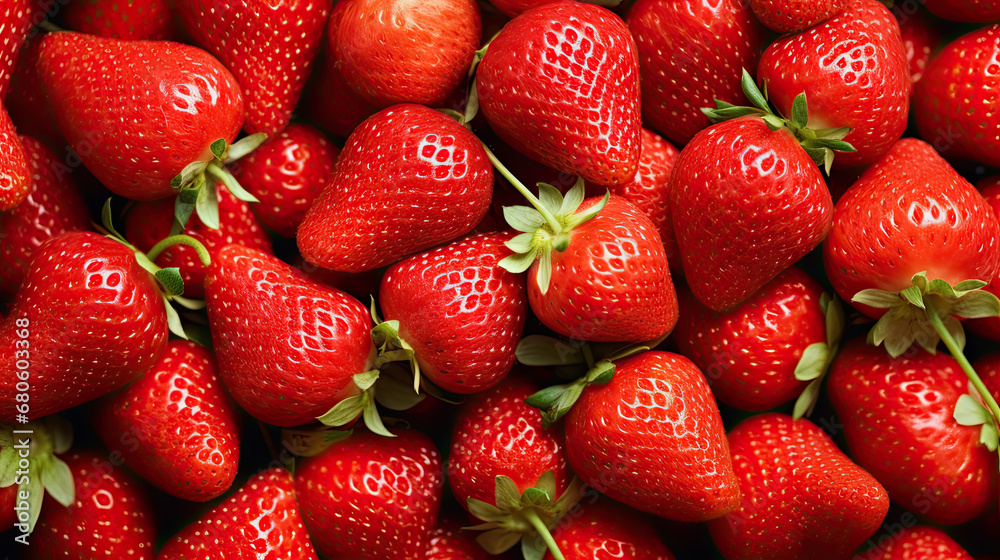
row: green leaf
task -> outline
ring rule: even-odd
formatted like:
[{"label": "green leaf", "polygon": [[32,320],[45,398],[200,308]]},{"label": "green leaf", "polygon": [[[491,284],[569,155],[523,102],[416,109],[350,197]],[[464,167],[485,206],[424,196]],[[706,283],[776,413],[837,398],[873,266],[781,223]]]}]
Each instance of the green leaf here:
[{"label": "green leaf", "polygon": [[28,492],[29,533],[33,531],[42,507],[44,495],[44,487],[40,476],[31,476],[28,480],[18,488],[18,492]]},{"label": "green leaf", "polygon": [[1000,437],[998,437],[998,433],[994,424],[990,423],[982,424],[980,435],[980,443],[986,446],[989,451],[994,452],[1000,447]]},{"label": "green leaf", "polygon": [[470,80],[469,93],[466,104],[465,111],[460,123],[464,125],[468,123],[471,123],[478,113],[480,107],[476,82],[476,80]]},{"label": "green leaf", "polygon": [[554,385],[542,389],[526,398],[524,402],[530,406],[543,410],[549,410],[553,408],[559,400],[562,395],[568,390],[569,385]]},{"label": "green leaf", "polygon": [[701,111],[711,120],[716,123],[752,115],[763,116],[765,113],[758,109],[751,107],[741,107],[733,106],[728,108],[718,109],[714,109],[702,108]]},{"label": "green leaf", "polygon": [[958,295],[963,295],[968,292],[981,289],[987,285],[987,283],[981,280],[975,279],[967,279],[969,280],[964,280],[958,283],[954,286],[954,290]]},{"label": "green leaf", "polygon": [[587,384],[594,384],[603,385],[609,383],[612,379],[616,371],[616,367],[614,363],[608,360],[602,360],[596,364],[592,369],[588,371],[584,378]]},{"label": "green leaf", "polygon": [[508,224],[514,229],[521,232],[529,233],[533,233],[545,224],[545,219],[536,209],[525,206],[508,206],[503,208],[504,217]]},{"label": "green leaf", "polygon": [[154,274],[155,278],[162,284],[168,294],[172,296],[183,294],[184,288],[184,284],[178,267],[170,267],[157,270]]},{"label": "green leaf", "polygon": [[577,177],[573,186],[567,192],[555,214],[563,216],[569,216],[576,213],[585,198],[585,180],[581,177]]},{"label": "green leaf", "polygon": [[806,128],[808,121],[808,111],[807,106],[806,95],[804,92],[799,94],[794,98],[792,106],[791,123],[797,128],[801,129]]},{"label": "green leaf", "polygon": [[537,257],[537,251],[533,249],[530,253],[513,254],[505,258],[498,262],[498,266],[514,274],[519,274],[528,270],[535,261]]},{"label": "green leaf", "polygon": [[353,430],[333,430],[326,426],[292,429],[282,429],[281,434],[282,447],[292,454],[301,457],[313,457],[323,452],[337,442],[345,439],[353,435]]},{"label": "green leaf", "polygon": [[199,190],[196,205],[196,209],[198,217],[207,228],[218,230],[220,226],[218,202],[216,191],[216,187],[212,185]]},{"label": "green leaf", "polygon": [[226,155],[226,150],[228,146],[228,142],[224,138],[220,138],[210,144],[210,149],[213,155],[218,159],[223,159]]},{"label": "green leaf", "polygon": [[507,247],[516,254],[526,254],[532,252],[533,248],[534,233],[521,233],[505,242],[505,246]]},{"label": "green leaf", "polygon": [[554,215],[559,213],[560,209],[563,204],[563,195],[556,187],[542,182],[537,183],[539,193],[539,200],[544,208]]},{"label": "green leaf", "polygon": [[548,550],[546,543],[539,534],[525,534],[521,539],[521,549],[524,560],[542,560]]},{"label": "green leaf", "polygon": [[822,378],[817,378],[808,384],[796,401],[793,410],[793,418],[797,420],[812,413],[817,402],[822,382]]},{"label": "green leaf", "polygon": [[795,368],[794,373],[795,378],[800,381],[810,381],[819,378],[825,373],[826,367],[830,360],[830,348],[826,342],[818,342],[809,345],[804,350],[802,355]]},{"label": "green leaf", "polygon": [[585,363],[581,343],[571,344],[555,338],[542,335],[530,335],[525,337],[519,342],[515,351],[515,357],[519,363],[530,366],[543,367],[573,365]]},{"label": "green leaf", "polygon": [[181,233],[188,222],[196,207],[193,203],[186,203],[180,195],[175,198],[175,212],[174,210],[175,221],[170,231],[170,235],[176,235]]},{"label": "green leaf", "polygon": [[19,460],[18,451],[11,446],[5,446],[0,451],[0,488],[4,488],[14,484],[17,477],[18,464]]},{"label": "green leaf", "polygon": [[222,182],[232,195],[239,200],[250,203],[257,203],[261,201],[243,188],[229,170],[225,167],[213,162],[207,166],[206,172]]},{"label": "green leaf", "polygon": [[775,115],[771,114],[768,114],[761,117],[770,130],[775,131],[782,129],[785,125],[785,120]]},{"label": "green leaf", "polygon": [[543,295],[547,293],[551,280],[552,274],[551,251],[546,247],[542,252],[538,265],[536,273],[536,280],[538,288]]},{"label": "green leaf", "polygon": [[47,491],[56,501],[66,507],[68,507],[75,502],[75,488],[72,472],[66,463],[59,458],[53,455],[40,472],[41,480]]},{"label": "green leaf", "polygon": [[479,545],[488,553],[492,555],[498,555],[502,554],[517,544],[521,539],[523,533],[515,532],[502,528],[498,528],[479,535],[476,540]]},{"label": "green leaf", "polygon": [[570,230],[593,218],[599,214],[601,210],[605,207],[610,197],[610,192],[608,190],[600,201],[584,210],[573,214],[566,219],[566,226],[565,230]]},{"label": "green leaf", "polygon": [[900,292],[901,296],[915,306],[921,309],[925,309],[925,305],[923,299],[923,294],[919,287],[912,285]]},{"label": "green leaf", "polygon": [[743,67],[741,78],[741,85],[744,93],[749,101],[762,110],[769,113],[770,109],[769,104],[755,82],[753,78],[747,70]]},{"label": "green leaf", "polygon": [[338,403],[327,412],[316,419],[326,426],[337,427],[346,425],[354,421],[364,411],[366,395],[362,394],[346,398]]},{"label": "green leaf", "polygon": [[168,326],[169,331],[175,335],[185,340],[188,340],[178,313],[170,303],[169,298],[165,295],[161,294],[163,297],[163,302],[165,309]]},{"label": "green leaf", "polygon": [[834,159],[834,152],[826,148],[823,152],[823,161],[821,165],[826,175],[829,176],[831,172]]},{"label": "green leaf", "polygon": [[477,518],[489,522],[500,522],[508,516],[507,512],[502,511],[495,506],[474,498],[467,498],[467,506],[470,513]]},{"label": "green leaf", "polygon": [[959,398],[956,404],[953,417],[959,424],[967,426],[975,426],[992,422],[989,412],[977,399],[967,394],[963,394]]},{"label": "green leaf", "polygon": [[352,379],[355,384],[363,391],[366,391],[376,384],[376,382],[379,378],[380,374],[379,370],[371,370],[361,373],[355,374]]},{"label": "green leaf", "polygon": [[961,296],[950,310],[950,314],[959,317],[968,319],[992,317],[1000,316],[1000,299],[995,295],[989,292],[982,290],[976,290],[968,292]]},{"label": "green leaf", "polygon": [[820,129],[811,131],[814,138],[843,140],[852,130],[851,127],[836,127],[838,128]]},{"label": "green leaf", "polygon": [[528,504],[532,506],[545,504],[551,501],[551,496],[543,489],[532,487],[525,490],[521,498]]},{"label": "green leaf", "polygon": [[831,349],[838,345],[842,337],[846,321],[843,307],[841,306],[838,298],[829,296],[824,293],[829,302],[824,306],[825,316],[825,326],[827,342]]},{"label": "green leaf", "polygon": [[556,482],[554,472],[550,470],[542,474],[537,480],[534,487],[545,491],[548,496],[556,496]]},{"label": "green leaf", "polygon": [[426,396],[414,391],[411,380],[413,376],[411,371],[397,366],[383,368],[376,383],[375,398],[379,404],[391,410],[402,411],[412,408],[424,400]]},{"label": "green leaf", "polygon": [[852,297],[853,302],[881,309],[888,308],[900,304],[900,297],[898,293],[890,292],[878,289],[867,289],[859,292]]},{"label": "green leaf", "polygon": [[515,511],[519,509],[520,505],[521,497],[516,484],[509,477],[502,475],[495,476],[495,502],[497,507],[503,511]]},{"label": "green leaf", "polygon": [[244,157],[253,151],[267,140],[267,135],[264,133],[256,133],[247,136],[235,142],[229,146],[227,156],[223,163],[231,163]]},{"label": "green leaf", "polygon": [[101,214],[102,224],[105,229],[114,237],[124,240],[124,236],[117,232],[113,226],[111,203],[112,198],[108,198],[103,205]]},{"label": "green leaf", "polygon": [[206,308],[207,305],[205,300],[186,298],[180,295],[173,295],[170,299],[174,302],[189,310],[196,311]]},{"label": "green leaf", "polygon": [[363,420],[366,426],[371,432],[384,437],[394,438],[396,435],[390,432],[384,425],[375,405],[374,399],[370,391],[366,391],[366,395],[365,404],[362,415]]}]

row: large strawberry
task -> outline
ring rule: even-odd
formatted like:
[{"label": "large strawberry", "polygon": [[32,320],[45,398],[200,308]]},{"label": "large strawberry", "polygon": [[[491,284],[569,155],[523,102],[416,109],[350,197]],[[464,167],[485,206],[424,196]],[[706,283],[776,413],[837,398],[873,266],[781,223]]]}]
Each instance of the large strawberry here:
[{"label": "large strawberry", "polygon": [[339,157],[335,176],[312,205],[297,233],[298,246],[303,256],[313,264],[345,272],[361,272],[395,262],[402,257],[454,239],[470,231],[487,212],[492,192],[493,172],[480,143],[468,130],[446,115],[420,105],[404,104],[386,109],[369,118],[352,133]]},{"label": "large strawberry", "polygon": [[159,489],[180,498],[201,502],[213,499],[229,489],[236,474],[239,457],[238,410],[219,379],[214,357],[208,350],[191,342],[175,340],[169,342],[163,356],[148,372],[119,391],[95,403],[93,413],[97,433],[108,448],[119,453],[127,466]]},{"label": "large strawberry", "polygon": [[0,211],[6,211],[16,207],[28,196],[32,189],[32,174],[28,164],[26,156],[14,126],[5,108],[0,104]]},{"label": "large strawberry", "polygon": [[910,82],[906,55],[900,36],[899,25],[885,6],[876,0],[850,0],[842,12],[823,23],[797,34],[778,39],[767,48],[757,66],[757,80],[765,85],[770,99],[783,115],[792,114],[794,100],[801,92],[806,94],[810,110],[809,123],[814,128],[849,127],[852,131],[843,139],[855,148],[855,152],[843,154],[838,159],[839,164],[847,166],[864,166],[876,161],[899,139],[906,127],[909,104]]},{"label": "large strawberry", "polygon": [[855,560],[973,560],[972,556],[960,545],[939,528],[921,525],[910,527],[905,527],[888,539],[879,539],[877,546],[855,556]]},{"label": "large strawberry", "polygon": [[28,0],[6,0],[0,7],[0,30],[3,30],[4,37],[0,45],[0,103],[5,98],[18,58],[18,53],[27,37],[32,25],[32,2]]},{"label": "large strawberry", "polygon": [[640,147],[639,68],[635,45],[627,27],[616,15],[601,7],[577,2],[556,2],[528,10],[510,22],[490,43],[477,71],[476,84],[480,109],[497,135],[519,151],[555,169],[582,176],[588,181],[603,186],[615,185],[631,180],[637,171]]},{"label": "large strawberry", "polygon": [[410,430],[397,430],[393,439],[365,431],[358,431],[317,456],[302,460],[295,472],[295,488],[305,523],[320,554],[331,558],[421,560],[426,557],[429,534],[436,524],[443,484],[441,458],[432,441],[426,435]]},{"label": "large strawberry", "polygon": [[708,523],[714,542],[728,560],[838,560],[846,558],[878,529],[889,509],[889,498],[880,484],[839,450],[827,434],[807,419],[794,420],[785,414],[767,413],[742,421],[728,435],[733,465],[740,482],[740,508],[725,516]]},{"label": "large strawberry", "polygon": [[608,384],[589,386],[565,418],[567,452],[572,468],[589,486],[636,509],[680,521],[704,521],[722,516],[738,507],[740,493],[717,404],[701,372],[685,357],[672,353],[653,351],[619,361],[613,377]]},{"label": "large strawberry", "polygon": [[[674,556],[656,534],[656,530],[648,519],[634,511],[606,499],[600,499],[595,495],[586,497],[587,505],[569,515],[553,530],[553,538],[563,553],[566,560],[674,560]],[[542,560],[555,560],[550,552]]]},{"label": "large strawberry", "polygon": [[175,4],[185,28],[197,44],[214,54],[234,75],[242,93],[246,109],[245,130],[250,133],[262,132],[272,136],[287,125],[310,72],[312,63],[319,49],[333,0],[302,0],[290,2],[272,2],[264,0],[177,0]]},{"label": "large strawberry", "polygon": [[698,0],[637,0],[629,10],[626,20],[638,48],[642,83],[642,114],[646,123],[678,145],[686,144],[699,131],[709,125],[711,121],[698,109],[711,106],[714,98],[736,103],[744,98],[740,87],[740,68],[755,68],[760,54],[765,45],[766,31],[754,16],[747,1],[739,0],[724,0],[713,2]]},{"label": "large strawberry", "polygon": [[133,40],[180,40],[180,26],[171,8],[173,3],[169,0],[85,0],[79,1],[67,2],[60,12],[61,21],[71,30],[106,37]]},{"label": "large strawberry", "polygon": [[303,524],[303,518],[297,503],[293,476],[282,468],[270,468],[253,476],[234,494],[169,540],[157,557],[158,560],[210,560],[222,558],[241,560],[265,558],[272,560],[317,560],[317,555]]}]

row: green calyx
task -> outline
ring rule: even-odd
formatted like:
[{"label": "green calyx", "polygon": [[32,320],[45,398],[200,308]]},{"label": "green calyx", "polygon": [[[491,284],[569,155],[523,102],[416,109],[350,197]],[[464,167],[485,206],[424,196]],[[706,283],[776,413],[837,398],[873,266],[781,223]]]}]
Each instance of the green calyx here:
[{"label": "green calyx", "polygon": [[989,410],[978,395],[973,396],[976,392],[974,387],[969,394],[961,395],[956,405],[954,417],[959,424],[967,426],[981,426],[980,437],[980,443],[987,447],[991,452],[996,452],[1000,446],[1000,434],[998,434],[997,419],[993,417]]},{"label": "green calyx", "polygon": [[470,497],[467,501],[469,512],[486,523],[463,528],[485,532],[477,537],[477,541],[489,554],[500,555],[520,542],[525,560],[542,560],[547,548],[556,560],[565,560],[550,532],[582,497],[583,483],[575,477],[563,494],[557,497],[554,473],[549,471],[539,477],[535,485],[520,493],[515,483],[508,477],[501,475],[496,477],[495,506]]},{"label": "green calyx", "polygon": [[823,379],[830,367],[838,351],[845,325],[845,317],[843,309],[836,298],[823,292],[819,302],[825,316],[825,333],[826,341],[814,343],[806,347],[794,371],[795,378],[800,381],[808,381],[809,383],[797,399],[793,411],[793,418],[797,420],[811,414],[818,400],[819,394]]},{"label": "green calyx", "polygon": [[46,492],[61,505],[68,507],[75,502],[75,487],[72,473],[67,464],[56,455],[70,450],[73,436],[71,423],[57,416],[50,416],[22,425],[0,423],[0,488],[18,484],[16,504],[27,503],[26,519],[18,516],[16,523],[25,525],[23,532],[30,533],[34,528],[40,512]]},{"label": "green calyx", "polygon": [[175,220],[171,233],[181,233],[192,214],[196,212],[200,220],[211,229],[219,229],[219,216],[217,186],[220,181],[237,199],[247,202],[260,202],[242,187],[226,166],[250,153],[265,141],[266,135],[261,132],[246,137],[230,145],[222,138],[213,142],[210,147],[213,157],[210,161],[190,162],[171,182],[171,186],[179,192],[175,202]]},{"label": "green calyx", "polygon": [[387,437],[396,437],[384,425],[376,407],[375,392],[376,382],[379,378],[379,370],[375,369],[364,373],[355,374],[352,379],[353,383],[361,390],[360,394],[344,399],[321,416],[316,419],[326,426],[335,427],[340,427],[350,424],[361,415],[366,426],[374,433]]},{"label": "green calyx", "polygon": [[815,130],[807,128],[808,118],[807,100],[804,91],[794,98],[790,117],[786,118],[779,115],[771,106],[767,98],[766,85],[762,93],[749,73],[744,67],[742,74],[741,84],[744,93],[753,106],[738,106],[716,99],[716,108],[702,108],[701,111],[714,123],[747,116],[759,116],[773,132],[785,128],[791,132],[814,162],[829,174],[836,152],[855,152],[855,148],[843,140],[852,130],[848,127]]}]

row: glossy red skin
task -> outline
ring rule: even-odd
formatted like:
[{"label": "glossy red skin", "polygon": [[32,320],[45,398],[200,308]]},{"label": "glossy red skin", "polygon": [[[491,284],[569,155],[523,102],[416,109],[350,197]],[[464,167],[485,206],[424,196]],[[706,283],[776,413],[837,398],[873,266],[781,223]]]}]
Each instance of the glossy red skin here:
[{"label": "glossy red skin", "polygon": [[729,432],[729,440],[733,465],[740,482],[741,504],[738,510],[722,518],[709,522],[708,526],[714,542],[725,557],[731,560],[839,560],[851,557],[852,552],[878,530],[889,509],[889,499],[879,482],[841,452],[827,434],[807,419],[795,421],[788,414],[766,413],[746,419]]},{"label": "glossy red skin", "polygon": [[961,36],[944,47],[927,65],[922,78],[914,87],[913,108],[920,135],[944,155],[970,158],[980,163],[992,166],[1000,165],[1000,120],[997,116],[997,100],[993,94],[1000,86],[1000,71],[991,60],[1000,54],[1000,25],[994,24]]},{"label": "glossy red skin", "polygon": [[17,511],[14,509],[17,504],[17,496],[20,485],[12,484],[9,486],[0,488],[0,533],[5,532],[13,527],[17,520]]},{"label": "glossy red skin", "polygon": [[709,126],[710,122],[699,108],[715,106],[715,98],[742,106],[746,102],[740,84],[742,68],[753,70],[765,45],[766,31],[753,14],[747,1],[738,0],[639,0],[630,8],[626,20],[638,48],[642,81],[642,113],[645,124],[660,133],[678,145],[686,144],[699,131]]},{"label": "glossy red skin", "polygon": [[848,126],[853,129],[844,139],[857,151],[836,153],[835,165],[851,167],[868,165],[876,161],[900,138],[907,124],[911,86],[906,55],[896,20],[884,5],[876,0],[849,0],[845,9],[839,14],[801,33],[776,40],[766,49],[757,66],[757,83],[765,84],[769,99],[783,115],[790,115],[794,96],[806,92],[809,112],[808,128],[819,129]]},{"label": "glossy red skin", "polygon": [[97,403],[92,412],[97,433],[108,449],[120,452],[126,465],[157,488],[182,499],[203,502],[216,498],[230,488],[235,477],[239,459],[238,409],[226,392],[218,375],[215,357],[206,349],[189,341],[171,340],[159,361],[140,378]]},{"label": "glossy red skin", "polygon": [[378,297],[384,320],[399,320],[399,334],[415,351],[422,375],[445,390],[462,394],[474,393],[493,387],[506,377],[514,363],[514,352],[520,339],[527,313],[527,300],[524,275],[511,273],[498,266],[499,261],[513,253],[503,244],[513,236],[508,233],[474,235],[411,257],[391,266],[383,277]]},{"label": "glossy red skin", "polygon": [[[919,140],[907,138],[900,141],[878,162],[870,167],[836,204],[832,228],[823,248],[824,263],[830,280],[838,295],[848,303],[860,290],[872,288],[897,292],[912,285],[911,277],[925,270],[929,279],[941,278],[953,285],[967,279],[991,280],[1000,268],[1000,225],[983,197],[927,144]],[[871,318],[879,318],[886,311],[855,304],[855,308]]]},{"label": "glossy red skin", "polygon": [[956,542],[939,528],[928,526],[905,527],[886,542],[880,540],[878,546],[855,557],[859,560],[973,560],[972,556]]},{"label": "glossy red skin", "polygon": [[[538,261],[528,270],[528,301],[533,312],[543,324],[558,333],[573,339],[600,342],[636,342],[652,340],[668,334],[677,322],[677,301],[665,252],[655,226],[642,211],[622,198],[613,195],[599,214],[571,231],[569,247],[565,252],[551,251],[552,275],[547,292],[543,294],[537,281]],[[578,213],[599,202],[599,197],[584,200]]]},{"label": "glossy red skin", "polygon": [[[270,240],[247,203],[236,198],[221,184],[217,189],[217,198],[219,202],[219,229],[211,229],[203,224],[197,214],[193,214],[182,233],[195,239],[204,245],[213,260],[227,244],[237,244],[266,253],[273,253]],[[155,201],[138,203],[131,207],[125,217],[124,236],[140,250],[147,252],[158,242],[168,237],[175,220],[175,198],[168,198]],[[205,266],[199,258],[195,249],[185,245],[174,245],[162,252],[155,261],[159,267],[178,267],[184,284],[184,297],[204,299]]]},{"label": "glossy red skin", "polygon": [[481,45],[481,24],[480,9],[474,0],[437,0],[425,2],[411,2],[407,0],[345,0],[340,24],[328,31],[329,51],[349,86],[369,104],[381,108],[400,103],[416,103],[434,107],[443,105],[451,93],[466,79],[475,52]]},{"label": "glossy red skin", "polygon": [[720,517],[739,506],[739,488],[729,456],[729,448],[717,405],[701,372],[685,357],[667,352],[651,351],[616,362],[616,373],[609,384],[589,386],[564,419],[567,451],[572,469],[590,487],[633,508],[678,521],[698,522]]},{"label": "glossy red skin", "polygon": [[[69,232],[47,241],[38,249],[7,317],[0,322],[0,394],[13,395],[18,381],[15,361],[26,357],[16,352],[26,346],[17,340],[27,340],[31,390],[29,418],[34,419],[67,409],[104,395],[132,380],[150,368],[163,352],[167,341],[167,320],[161,294],[151,275],[136,263],[134,252],[121,243],[91,232]],[[14,400],[10,399],[0,414],[0,421],[12,422],[16,413]],[[27,338],[19,337],[16,320],[29,319]]]},{"label": "glossy red skin", "polygon": [[509,22],[493,40],[477,71],[476,82],[481,111],[499,138],[529,157],[558,170],[581,176],[589,182],[608,187],[625,183],[633,178],[638,168],[640,148],[639,68],[636,47],[628,29],[618,16],[602,7],[576,2],[556,2],[531,9]]},{"label": "glossy red skin", "polygon": [[60,12],[61,21],[68,29],[102,37],[136,40],[181,40],[180,26],[171,8],[171,2],[167,0],[85,0],[69,2],[62,6]]},{"label": "glossy red skin", "polygon": [[432,441],[424,434],[409,430],[394,430],[395,438],[388,438],[358,429],[353,435],[315,457],[301,460],[295,474],[297,495],[306,525],[320,554],[330,558],[421,560],[425,559],[430,532],[436,524],[444,482],[440,456]]},{"label": "glossy red skin", "polygon": [[933,52],[935,52],[942,41],[942,31],[926,11],[919,9],[918,4],[901,3],[893,6],[892,11],[900,26],[901,36],[909,65],[911,82],[915,84],[920,80]]},{"label": "glossy red skin", "polygon": [[476,533],[462,530],[463,523],[459,523],[450,519],[447,519],[429,533],[427,552],[424,558],[428,560],[491,560],[495,558],[489,554],[475,542]]},{"label": "glossy red skin", "polygon": [[769,410],[798,396],[808,383],[795,379],[794,371],[806,347],[812,344],[826,342],[825,315],[819,304],[823,289],[816,281],[796,267],[790,267],[752,296],[731,311],[718,313],[703,306],[686,290],[679,292],[680,319],[673,335],[680,353],[691,359],[706,376],[717,400],[740,410],[755,412]]},{"label": "glossy red skin", "polygon": [[923,0],[922,2],[929,12],[940,18],[951,21],[985,23],[1000,20],[1000,3],[996,0]]},{"label": "glossy red skin", "polygon": [[[968,320],[964,322],[964,326],[971,332],[994,341],[1000,342],[1000,317],[985,318]],[[994,176],[985,178],[976,183],[976,187],[993,210],[995,216],[1000,220],[1000,176]],[[997,274],[983,289],[1000,297],[1000,270]]]},{"label": "glossy red skin", "polygon": [[973,365],[975,370],[980,376],[984,384],[994,397],[996,399],[1000,400],[1000,352],[993,351],[976,360]]},{"label": "glossy red skin", "polygon": [[[646,518],[634,511],[606,499],[598,500],[595,492],[592,497],[584,497],[582,510],[572,512],[554,528],[553,537],[566,560],[674,560],[674,556],[657,536],[656,530]],[[543,560],[555,560],[550,551],[546,551]]]},{"label": "glossy red skin", "polygon": [[156,529],[153,509],[147,498],[145,487],[123,468],[113,455],[109,455],[102,449],[73,450],[59,457],[70,467],[75,483],[75,502],[68,508],[61,505],[50,496],[45,497],[38,521],[30,537],[30,545],[25,547],[28,560],[47,560],[57,558],[93,558],[96,551],[110,558],[133,558],[137,560],[151,560],[155,557]]},{"label": "glossy red skin", "polygon": [[239,183],[261,202],[251,204],[256,216],[263,225],[285,237],[293,238],[309,207],[322,190],[332,179],[340,150],[326,139],[320,131],[305,124],[293,123],[252,152],[232,165],[231,170]]},{"label": "glossy red skin", "polygon": [[781,33],[796,33],[820,23],[841,12],[847,4],[847,0],[753,0],[749,0],[750,5],[759,21],[772,30]]},{"label": "glossy red skin", "polygon": [[40,33],[32,36],[26,41],[20,51],[17,64],[14,70],[5,104],[11,119],[20,135],[35,138],[44,142],[61,154],[66,146],[55,120],[54,114],[46,99],[45,89],[39,72],[38,57],[40,44],[45,35]]},{"label": "glossy red skin", "polygon": [[39,64],[42,81],[62,134],[79,155],[89,170],[113,193],[136,200],[155,200],[177,194],[169,183],[188,163],[211,160],[210,144],[220,138],[232,143],[243,124],[244,106],[236,80],[220,62],[201,49],[172,42],[119,40],[69,32],[47,34],[40,45]]},{"label": "glossy red skin", "polygon": [[222,379],[237,403],[258,420],[281,427],[296,426],[312,422],[342,400],[360,392],[352,380],[353,375],[371,370],[376,351],[369,335],[372,326],[368,309],[349,295],[309,280],[304,274],[270,255],[237,245],[228,245],[219,252],[206,273],[206,300],[213,341]]},{"label": "glossy red skin", "polygon": [[302,0],[275,2],[267,0],[175,0],[176,10],[186,30],[195,42],[210,52],[230,70],[238,83],[245,103],[246,121],[242,126],[248,134],[262,132],[273,136],[287,125],[311,70],[313,61],[320,48],[333,0]]},{"label": "glossy red skin", "polygon": [[819,244],[829,232],[834,205],[819,169],[787,130],[772,131],[758,117],[744,117],[715,125],[701,132],[684,148],[675,162],[668,187],[673,224],[687,281],[697,299],[709,309],[721,311],[738,305]]},{"label": "glossy red skin", "polygon": [[15,67],[18,60],[18,53],[28,35],[32,25],[31,0],[7,0],[0,8],[0,29],[4,30],[4,40],[0,45],[0,102],[6,96]]},{"label": "glossy red skin", "polygon": [[13,209],[24,201],[33,188],[32,172],[28,164],[27,158],[13,124],[5,108],[0,104],[0,211],[7,211]]},{"label": "glossy red skin", "polygon": [[237,492],[205,514],[202,518],[188,526],[170,540],[159,553],[156,560],[213,560],[221,558],[266,558],[270,560],[317,560],[317,555],[304,525],[300,509],[296,502],[294,479],[286,469],[270,468],[253,476]]},{"label": "glossy red skin", "polygon": [[[316,265],[343,272],[361,272],[396,262],[403,257],[452,240],[471,231],[487,212],[492,192],[493,171],[479,140],[452,118],[425,106],[402,104],[384,110],[369,118],[351,134],[339,157],[335,176],[311,206],[297,233],[298,246],[303,258]],[[419,218],[414,215],[414,208],[419,209]]]},{"label": "glossy red skin", "polygon": [[979,444],[980,427],[959,425],[952,415],[960,395],[968,393],[968,381],[955,360],[942,352],[932,356],[919,348],[909,355],[893,359],[881,348],[867,346],[863,339],[855,339],[843,347],[832,365],[826,390],[843,426],[848,448],[857,462],[883,484],[893,501],[933,523],[951,525],[963,523],[978,516],[997,503],[998,475],[997,456]]},{"label": "glossy red skin", "polygon": [[557,498],[566,490],[572,478],[566,454],[566,444],[560,427],[545,428],[538,410],[523,401],[540,389],[537,385],[515,375],[490,391],[479,393],[466,399],[456,414],[447,469],[447,477],[454,496],[463,507],[467,507],[467,500],[471,498],[495,505],[496,477],[502,475],[511,478],[520,492],[534,486],[541,475],[549,471],[553,471]]},{"label": "glossy red skin", "polygon": [[23,280],[35,251],[45,240],[69,231],[90,229],[91,218],[83,199],[67,168],[52,151],[36,140],[21,135],[20,142],[32,175],[31,191],[22,203],[13,209],[0,214],[0,236],[3,240],[0,250],[0,260],[5,264],[0,270],[0,300],[8,300],[16,293]]}]

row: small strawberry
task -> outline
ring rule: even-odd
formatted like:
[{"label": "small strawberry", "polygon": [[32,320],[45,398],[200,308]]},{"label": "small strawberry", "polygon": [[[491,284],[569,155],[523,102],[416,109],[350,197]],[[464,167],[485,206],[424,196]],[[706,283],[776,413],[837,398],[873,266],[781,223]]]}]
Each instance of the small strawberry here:
[{"label": "small strawberry", "polygon": [[855,560],[973,560],[972,556],[961,546],[940,529],[929,526],[920,525],[911,527],[905,527],[886,541],[880,539],[877,546],[855,556]]},{"label": "small strawberry", "polygon": [[[581,511],[575,511],[566,516],[553,532],[553,538],[567,560],[674,560],[674,556],[656,535],[656,529],[643,515],[606,499],[599,499],[595,493]],[[550,552],[542,560],[555,560]]]},{"label": "small strawberry", "polygon": [[846,6],[848,0],[749,0],[750,5],[756,17],[768,28],[779,33],[798,33],[808,28],[823,22],[843,11]]},{"label": "small strawberry", "polygon": [[877,530],[888,512],[889,499],[881,485],[870,475],[844,455],[821,429],[806,419],[794,420],[789,416],[776,413],[766,413],[744,420],[728,434],[733,465],[740,482],[741,499],[739,508],[726,516],[709,522],[709,528],[715,543],[726,558],[732,560],[840,560],[846,558]]},{"label": "small strawberry", "polygon": [[993,22],[1000,19],[1000,3],[996,0],[925,0],[921,2],[929,12],[940,18],[951,21],[984,23]]},{"label": "small strawberry", "polygon": [[171,8],[172,3],[168,0],[80,0],[66,3],[61,12],[61,20],[69,29],[103,37],[133,40],[181,40],[180,26]]},{"label": "small strawberry", "polygon": [[480,109],[497,135],[517,150],[548,166],[583,177],[589,182],[603,186],[617,185],[631,180],[636,175],[640,148],[639,70],[636,48],[628,29],[616,15],[602,7],[576,2],[556,2],[528,10],[510,22],[490,43],[477,71],[476,85]]},{"label": "small strawberry", "polygon": [[32,2],[28,0],[6,0],[0,7],[0,30],[3,30],[4,38],[0,46],[0,103],[5,99],[18,58],[18,53],[29,34],[32,24]]},{"label": "small strawberry", "polygon": [[426,435],[410,430],[397,430],[394,439],[360,430],[316,456],[300,460],[295,475],[295,488],[304,521],[320,554],[331,558],[421,560],[426,557],[429,534],[436,524],[443,484],[441,458],[432,441]]},{"label": "small strawberry", "polygon": [[293,476],[282,468],[271,468],[254,475],[234,494],[169,540],[157,556],[157,560],[178,560],[251,559],[266,558],[270,560],[317,560],[317,555],[303,524],[303,518],[297,503]]},{"label": "small strawberry", "polygon": [[[386,109],[369,118],[351,134],[338,160],[336,175],[311,206],[297,233],[298,248],[310,263],[344,272],[360,272],[393,263],[402,257],[454,239],[470,231],[488,211],[494,175],[480,143],[468,130],[446,115],[423,106],[404,104]],[[413,214],[415,207],[420,209],[419,217]]]},{"label": "small strawberry", "polygon": [[900,3],[893,6],[892,11],[900,26],[901,36],[909,65],[911,82],[915,84],[920,80],[933,53],[937,51],[942,41],[942,31],[926,11],[908,3]]},{"label": "small strawberry", "polygon": [[28,164],[27,158],[13,124],[5,108],[0,104],[0,211],[8,211],[21,204],[32,190],[33,186],[32,174]]}]

